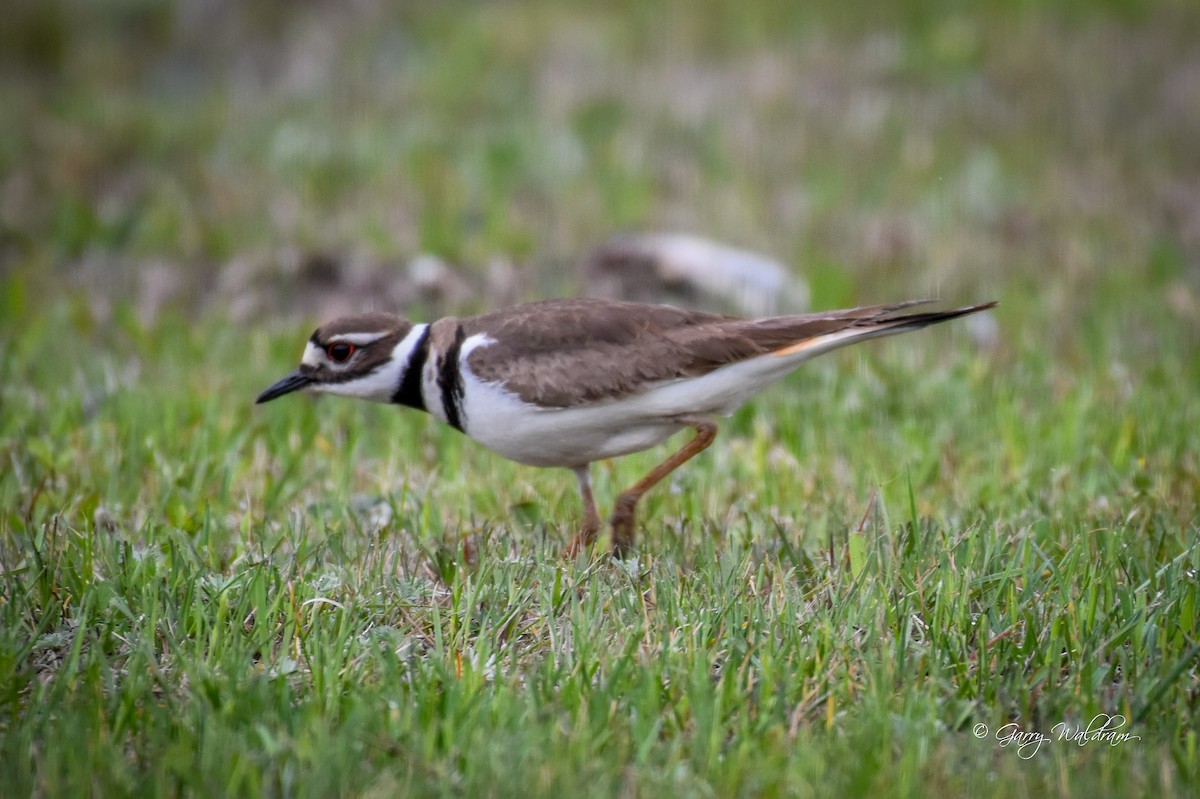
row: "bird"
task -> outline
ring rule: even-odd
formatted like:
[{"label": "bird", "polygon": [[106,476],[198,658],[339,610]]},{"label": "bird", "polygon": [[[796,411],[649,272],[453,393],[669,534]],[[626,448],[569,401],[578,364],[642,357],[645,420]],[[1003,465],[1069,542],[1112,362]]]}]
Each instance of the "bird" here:
[{"label": "bird", "polygon": [[746,318],[641,302],[581,298],[536,301],[474,316],[448,317],[418,324],[393,314],[375,311],[334,319],[313,331],[297,368],[258,394],[257,405],[302,390],[405,406],[427,412],[505,459],[536,467],[566,467],[576,476],[583,506],[582,524],[564,552],[569,558],[592,548],[603,526],[592,492],[590,464],[648,449],[689,428],[694,436],[616,498],[610,519],[612,555],[623,558],[634,550],[636,505],[646,492],[712,443],[717,433],[717,418],[727,416],[759,392],[814,357],[860,341],[902,333],[994,308],[995,301],[944,310],[929,310],[921,300],[796,315]]}]

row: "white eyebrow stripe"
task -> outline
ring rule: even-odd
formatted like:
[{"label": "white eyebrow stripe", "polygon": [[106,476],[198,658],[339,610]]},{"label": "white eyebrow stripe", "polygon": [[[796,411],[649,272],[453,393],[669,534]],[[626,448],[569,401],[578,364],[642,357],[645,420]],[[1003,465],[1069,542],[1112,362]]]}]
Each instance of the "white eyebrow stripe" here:
[{"label": "white eyebrow stripe", "polygon": [[380,340],[389,334],[386,332],[379,332],[375,333],[352,333],[335,335],[330,337],[329,343],[337,343],[342,342],[349,343],[359,346],[363,346],[368,345]]}]

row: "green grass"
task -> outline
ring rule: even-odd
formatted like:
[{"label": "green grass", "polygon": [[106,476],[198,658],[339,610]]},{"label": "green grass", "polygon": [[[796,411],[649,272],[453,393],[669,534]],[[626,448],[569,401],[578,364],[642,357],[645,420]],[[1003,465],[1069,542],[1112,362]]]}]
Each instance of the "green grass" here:
[{"label": "green grass", "polygon": [[[1191,796],[1200,780],[1200,332],[1199,119],[1188,99],[1200,18],[1184,4],[1068,3],[1053,11],[986,3],[967,13],[941,4],[724,8],[630,3],[622,17],[580,4],[433,4],[400,10],[262,4],[195,21],[174,6],[131,2],[107,16],[91,6],[21,3],[1,68],[0,168],[0,770],[7,795],[381,795]],[[567,562],[558,554],[581,516],[573,477],[509,464],[418,413],[327,398],[252,406],[255,393],[290,368],[324,303],[347,288],[304,264],[326,257],[339,274],[432,250],[477,280],[495,255],[513,261],[528,297],[572,291],[579,253],[623,227],[692,229],[778,254],[810,279],[817,307],[939,294],[960,302],[998,299],[995,339],[960,322],[818,359],[723,422],[718,442],[643,500],[636,559]],[[602,506],[665,455],[663,447],[594,470]],[[1123,743],[1059,741],[1055,725],[1085,726],[1098,715],[1124,716]],[[1035,749],[997,740],[1010,724],[1052,738]],[[437,313],[437,299],[420,298],[407,311]]]}]

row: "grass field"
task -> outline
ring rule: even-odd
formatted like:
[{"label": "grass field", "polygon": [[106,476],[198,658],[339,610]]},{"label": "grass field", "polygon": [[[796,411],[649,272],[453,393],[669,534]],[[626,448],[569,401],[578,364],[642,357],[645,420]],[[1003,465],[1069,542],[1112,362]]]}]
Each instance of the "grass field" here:
[{"label": "grass field", "polygon": [[[151,795],[280,796],[1194,796],[1200,776],[1200,15],[1191,3],[897,4],[535,3],[28,3],[15,3],[0,39],[0,611],[0,777],[4,796]],[[293,366],[313,325],[335,310],[379,305],[370,280],[398,284],[417,253],[440,255],[464,276],[462,297],[415,294],[399,309],[417,317],[487,308],[489,264],[507,263],[516,297],[573,293],[583,253],[615,231],[684,229],[775,255],[809,280],[816,309],[934,295],[954,304],[999,299],[992,326],[956,323],[830,355],[807,366],[726,420],[716,444],[643,501],[636,558],[565,561],[559,553],[581,517],[572,475],[511,465],[418,413],[331,399],[252,405],[256,393]],[[666,454],[663,447],[596,468],[601,506]]]}]

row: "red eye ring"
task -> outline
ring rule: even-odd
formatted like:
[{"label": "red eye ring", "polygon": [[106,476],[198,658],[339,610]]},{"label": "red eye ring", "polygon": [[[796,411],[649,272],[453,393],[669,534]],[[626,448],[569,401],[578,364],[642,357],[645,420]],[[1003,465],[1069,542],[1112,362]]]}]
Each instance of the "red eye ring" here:
[{"label": "red eye ring", "polygon": [[334,363],[343,363],[347,362],[357,349],[354,344],[347,342],[335,342],[328,345],[325,349],[327,355]]}]

